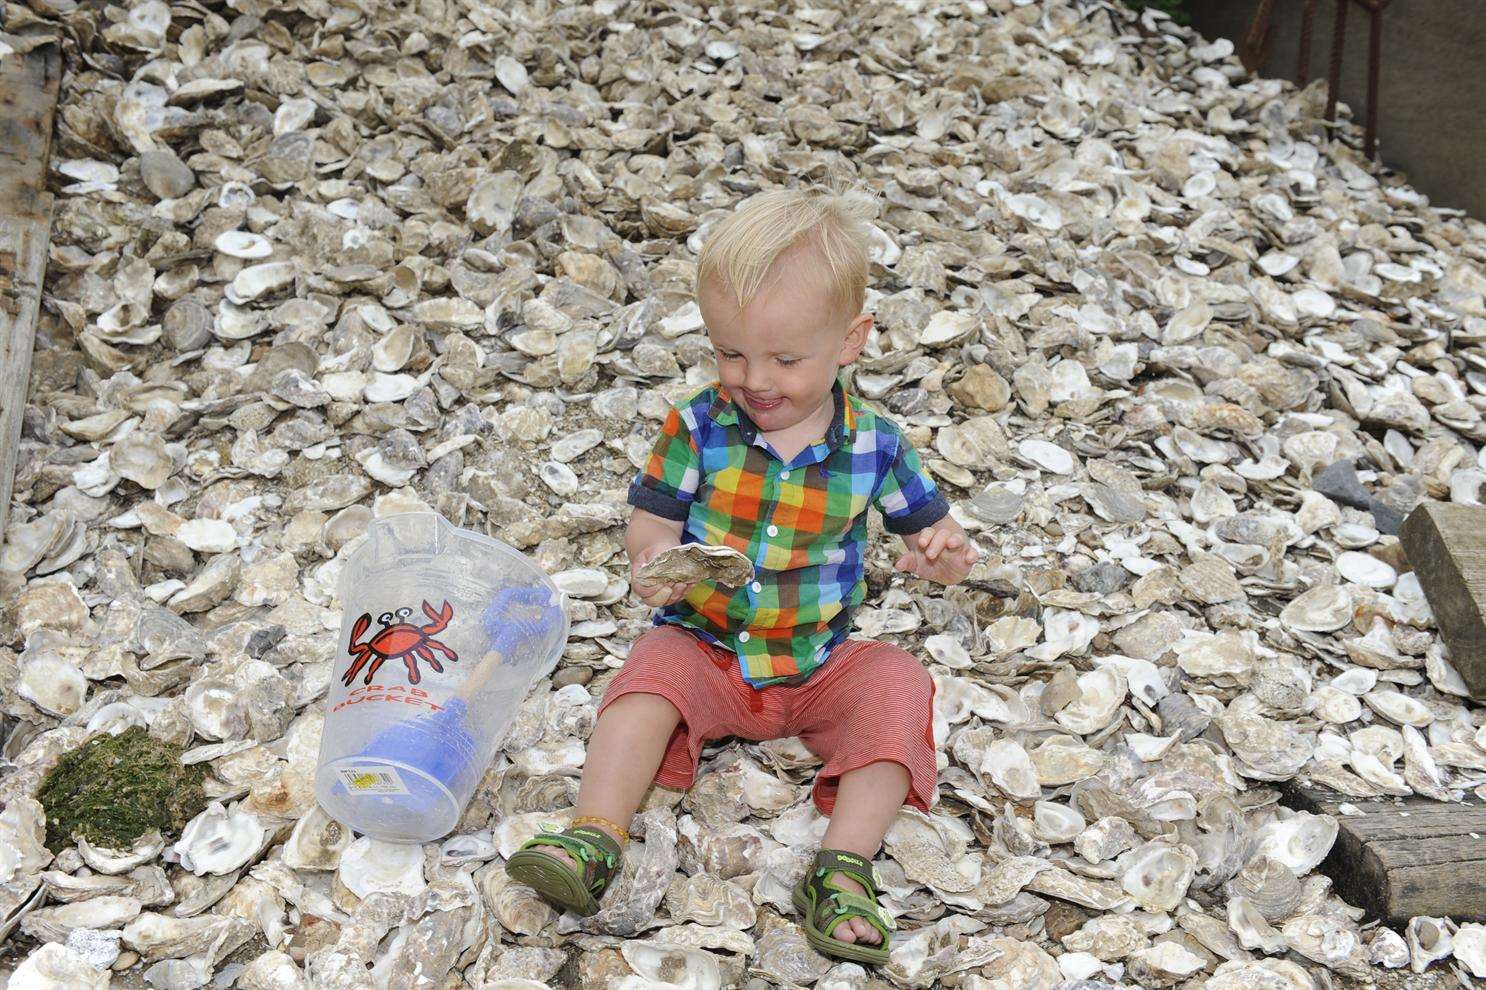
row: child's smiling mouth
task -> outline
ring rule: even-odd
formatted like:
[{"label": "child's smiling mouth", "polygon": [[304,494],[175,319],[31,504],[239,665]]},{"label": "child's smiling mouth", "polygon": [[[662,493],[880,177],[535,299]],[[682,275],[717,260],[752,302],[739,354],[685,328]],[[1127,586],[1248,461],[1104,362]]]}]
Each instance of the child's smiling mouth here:
[{"label": "child's smiling mouth", "polygon": [[762,400],[746,390],[743,393],[745,399],[750,407],[762,411],[770,411],[782,405],[785,400],[782,396],[773,398],[768,400]]}]

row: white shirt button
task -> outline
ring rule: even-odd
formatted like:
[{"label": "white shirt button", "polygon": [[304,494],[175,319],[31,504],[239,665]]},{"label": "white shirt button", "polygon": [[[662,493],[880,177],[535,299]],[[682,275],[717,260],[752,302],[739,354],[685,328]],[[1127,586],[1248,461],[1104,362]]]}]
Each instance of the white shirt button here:
[{"label": "white shirt button", "polygon": [[750,634],[746,631],[743,631],[738,634],[738,641],[744,643],[748,642],[750,638]]},{"label": "white shirt button", "polygon": [[790,476],[790,470],[783,470],[779,476],[781,480],[788,480]]},{"label": "white shirt button", "polygon": [[769,537],[776,537],[778,534],[778,527],[772,524],[767,527],[766,532]]},{"label": "white shirt button", "polygon": [[756,593],[761,591],[761,587],[762,587],[760,582],[756,581],[751,584],[751,590]]}]

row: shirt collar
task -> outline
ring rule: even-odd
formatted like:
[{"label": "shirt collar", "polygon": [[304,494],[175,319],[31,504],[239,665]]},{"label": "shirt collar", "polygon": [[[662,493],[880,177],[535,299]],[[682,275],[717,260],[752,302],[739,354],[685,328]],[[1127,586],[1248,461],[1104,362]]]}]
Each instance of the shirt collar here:
[{"label": "shirt collar", "polygon": [[[857,416],[846,396],[841,382],[838,378],[832,389],[834,410],[831,424],[826,433],[826,444],[834,450],[855,438]],[[758,431],[756,426],[747,415],[732,399],[723,385],[719,382],[716,386],[717,395],[708,412],[709,417],[720,425],[737,425],[746,442],[752,444],[757,437]]]}]

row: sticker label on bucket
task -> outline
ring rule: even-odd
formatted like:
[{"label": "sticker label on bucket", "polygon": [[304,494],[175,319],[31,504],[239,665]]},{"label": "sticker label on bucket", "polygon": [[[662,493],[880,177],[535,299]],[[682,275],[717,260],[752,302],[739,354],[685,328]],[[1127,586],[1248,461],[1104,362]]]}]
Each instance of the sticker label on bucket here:
[{"label": "sticker label on bucket", "polygon": [[353,795],[407,795],[409,792],[395,769],[383,766],[337,767],[337,773],[349,793]]}]

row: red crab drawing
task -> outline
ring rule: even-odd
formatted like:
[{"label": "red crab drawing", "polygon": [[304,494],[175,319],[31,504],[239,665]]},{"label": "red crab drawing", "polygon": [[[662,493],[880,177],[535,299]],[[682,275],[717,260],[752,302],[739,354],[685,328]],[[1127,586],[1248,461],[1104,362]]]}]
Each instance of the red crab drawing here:
[{"label": "red crab drawing", "polygon": [[424,599],[421,609],[432,622],[421,626],[407,622],[413,611],[407,607],[384,613],[378,619],[383,628],[366,642],[357,642],[371,625],[370,613],[363,613],[354,624],[348,649],[354,660],[343,676],[343,682],[348,688],[363,667],[369,663],[363,683],[369,685],[385,659],[401,658],[407,667],[409,682],[415,685],[422,679],[416,662],[420,658],[429,662],[434,671],[442,673],[443,668],[434,651],[442,652],[450,661],[458,661],[457,653],[432,636],[446,629],[453,615],[452,606],[445,600],[441,610],[436,612],[428,601]]}]

